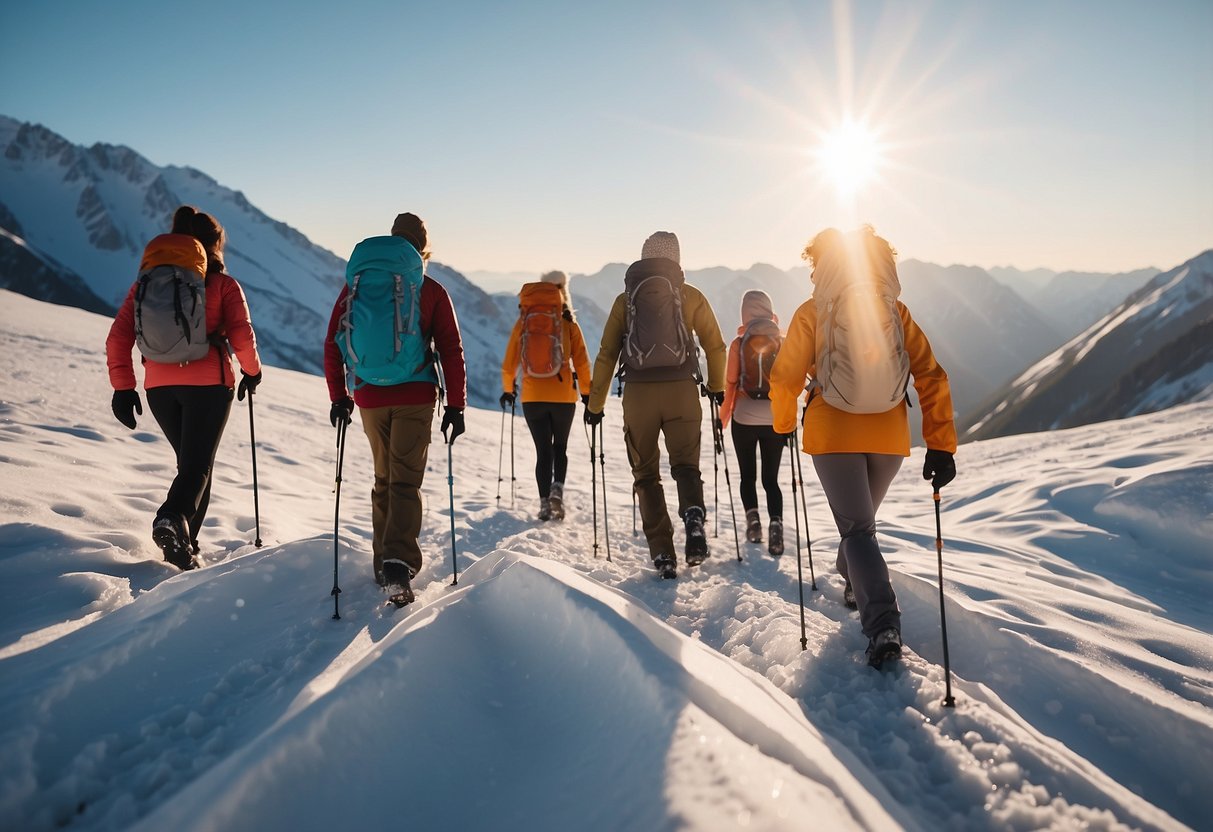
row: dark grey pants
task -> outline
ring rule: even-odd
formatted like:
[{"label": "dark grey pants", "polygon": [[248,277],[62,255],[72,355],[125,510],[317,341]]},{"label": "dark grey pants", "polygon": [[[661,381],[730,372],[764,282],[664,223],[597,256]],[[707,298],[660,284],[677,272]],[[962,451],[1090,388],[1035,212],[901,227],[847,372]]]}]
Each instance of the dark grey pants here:
[{"label": "dark grey pants", "polygon": [[837,560],[838,572],[852,584],[859,611],[862,630],[869,638],[888,628],[900,629],[900,613],[887,568],[876,539],[875,514],[903,461],[901,455],[841,453],[813,455],[812,461],[825,493],[841,538]]}]

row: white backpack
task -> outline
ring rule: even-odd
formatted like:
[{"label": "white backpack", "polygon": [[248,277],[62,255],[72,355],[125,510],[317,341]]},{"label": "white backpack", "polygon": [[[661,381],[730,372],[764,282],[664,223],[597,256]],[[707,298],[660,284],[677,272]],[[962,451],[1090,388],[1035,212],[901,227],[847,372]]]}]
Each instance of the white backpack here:
[{"label": "white backpack", "polygon": [[851,281],[840,271],[814,275],[814,296],[817,311],[815,388],[829,405],[850,413],[880,413],[890,410],[904,399],[909,379],[909,359],[905,346],[904,331],[896,303],[901,289],[893,261],[877,263],[868,271],[870,280]]}]

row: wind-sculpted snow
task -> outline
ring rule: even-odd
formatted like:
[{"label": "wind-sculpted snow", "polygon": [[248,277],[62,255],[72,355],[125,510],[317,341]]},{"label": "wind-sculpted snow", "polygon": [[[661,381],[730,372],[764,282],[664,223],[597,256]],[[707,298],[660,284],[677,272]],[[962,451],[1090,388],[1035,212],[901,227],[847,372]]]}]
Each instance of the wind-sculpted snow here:
[{"label": "wind-sculpted snow", "polygon": [[[202,536],[204,569],[180,575],[161,561],[147,530],[173,470],[169,448],[146,410],[134,432],[112,420],[102,353],[106,319],[0,292],[0,347],[11,356],[0,375],[0,829],[245,829],[410,827],[476,829],[1204,829],[1213,813],[1206,773],[1213,768],[1213,575],[1208,567],[1213,404],[1191,405],[1121,422],[964,445],[957,457],[960,477],[944,491],[942,519],[954,710],[945,709],[933,505],[918,454],[908,460],[882,507],[880,533],[903,612],[906,652],[899,666],[880,673],[862,663],[864,640],[832,564],[838,542],[816,481],[806,481],[813,570],[802,542],[807,650],[803,650],[793,526],[781,561],[743,543],[737,563],[723,470],[710,511],[711,560],[671,582],[656,580],[634,526],[618,399],[607,401],[604,528],[600,469],[597,533],[591,523],[588,447],[579,424],[571,444],[564,524],[537,523],[529,435],[497,410],[468,410],[468,434],[453,446],[457,583],[454,587],[446,447],[436,431],[425,486],[427,507],[416,605],[394,611],[370,579],[370,458],[358,424],[350,431],[343,474],[338,555],[341,620],[333,620],[335,439],[321,378],[270,368],[255,398],[261,549],[255,548],[247,404],[235,405],[217,461],[211,514]],[[702,463],[710,501],[716,488],[709,442]]]}]

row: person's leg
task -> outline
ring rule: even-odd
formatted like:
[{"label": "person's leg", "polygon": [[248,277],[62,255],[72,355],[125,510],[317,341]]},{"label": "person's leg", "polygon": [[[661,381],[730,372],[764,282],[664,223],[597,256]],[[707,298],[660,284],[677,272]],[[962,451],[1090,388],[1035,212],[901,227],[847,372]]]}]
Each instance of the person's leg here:
[{"label": "person's leg", "polygon": [[660,477],[660,455],[658,447],[661,420],[660,401],[666,385],[653,383],[632,383],[625,386],[623,398],[624,441],[632,471],[643,527],[651,558],[674,555],[673,530]]},{"label": "person's leg", "polygon": [[774,430],[772,426],[760,426],[758,440],[761,457],[761,479],[767,502],[768,511],[771,518],[782,518],[783,508],[783,497],[779,482],[782,454],[786,443]]},{"label": "person's leg", "polygon": [[878,510],[905,458],[899,455],[879,454],[867,454],[868,466],[867,464],[869,489],[874,513]]},{"label": "person's leg", "polygon": [[550,402],[527,402],[522,405],[524,417],[531,434],[536,451],[535,477],[539,495],[542,501],[550,496],[550,487],[553,480],[553,422]]},{"label": "person's leg", "polygon": [[757,463],[756,454],[759,438],[759,426],[740,424],[734,420],[730,426],[738,468],[739,489],[743,505],[747,512],[758,509],[756,482],[757,476]]},{"label": "person's leg", "polygon": [[650,385],[660,388],[658,405],[662,414],[661,432],[664,436],[672,476],[677,484],[679,500],[679,516],[684,517],[688,507],[703,508],[705,504],[700,466],[702,419],[703,412],[697,385],[692,381]]},{"label": "person's leg", "polygon": [[363,427],[369,442],[374,471],[374,481],[371,494],[372,512],[372,525],[373,573],[377,583],[383,584],[383,565],[389,507],[390,459],[390,444],[392,424],[392,408],[387,407],[360,408],[360,415]]},{"label": "person's leg", "polygon": [[232,391],[225,387],[216,385],[207,387],[178,386],[155,388],[148,392],[149,406],[177,455],[177,474],[156,516],[178,517],[185,524],[186,544],[196,539],[209,501],[209,481],[215,455],[230,411]]},{"label": "person's leg", "polygon": [[839,563],[840,571],[851,583],[859,610],[862,630],[870,639],[887,628],[900,629],[900,614],[886,564],[878,546],[875,533],[875,509],[872,502],[868,476],[868,454],[822,454],[812,456],[814,466],[824,489],[841,538]]},{"label": "person's leg", "polygon": [[213,476],[214,461],[232,406],[232,391],[225,386],[192,387],[186,395],[187,408],[184,428],[186,436],[196,436],[200,455],[209,442],[210,452],[206,457],[206,465],[202,490],[198,497],[196,508],[189,520],[190,539],[191,545],[195,546],[208,510]]},{"label": "person's leg", "polygon": [[434,409],[434,404],[393,406],[391,416],[388,499],[383,558],[385,563],[396,560],[403,561],[415,576],[423,567],[423,557],[418,541],[424,514],[424,498],[421,491],[427,463]]},{"label": "person's leg", "polygon": [[566,479],[568,464],[567,445],[575,415],[576,403],[553,403],[551,407],[552,421],[553,481],[563,484]]}]

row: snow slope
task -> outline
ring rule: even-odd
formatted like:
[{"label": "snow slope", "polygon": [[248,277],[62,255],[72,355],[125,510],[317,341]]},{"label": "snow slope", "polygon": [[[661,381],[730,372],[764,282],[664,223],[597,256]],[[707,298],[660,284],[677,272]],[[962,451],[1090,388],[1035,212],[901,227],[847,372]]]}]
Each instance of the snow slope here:
[{"label": "snow slope", "polygon": [[[147,529],[171,475],[171,453],[147,412],[131,432],[110,417],[102,351],[107,319],[0,291],[0,344],[5,350],[0,426],[0,829],[244,829],[361,828],[385,824],[467,829],[1039,829],[1208,828],[1213,806],[1207,773],[1213,766],[1213,570],[1213,404],[1190,405],[1116,423],[968,444],[959,453],[960,478],[945,490],[942,517],[954,710],[945,709],[931,490],[917,477],[921,456],[909,459],[882,509],[882,539],[903,610],[907,652],[899,667],[881,674],[862,664],[863,639],[831,564],[836,541],[817,483],[806,480],[815,582],[805,556],[803,652],[795,555],[775,561],[745,543],[736,562],[724,481],[711,561],[669,583],[656,580],[632,531],[629,481],[622,448],[612,441],[605,456],[608,531],[592,528],[586,444],[574,436],[564,524],[534,522],[530,440],[516,424],[512,495],[509,427],[497,411],[469,411],[469,433],[453,446],[457,585],[453,587],[446,445],[432,445],[418,604],[400,611],[384,607],[370,576],[369,458],[357,424],[348,439],[340,513],[340,620],[333,620],[335,441],[321,378],[272,369],[255,399],[261,549],[256,549],[247,404],[235,405],[218,461],[202,570],[180,575],[158,560]],[[618,436],[618,399],[608,402],[607,436]],[[704,473],[711,494],[714,466],[705,446]]]}]

